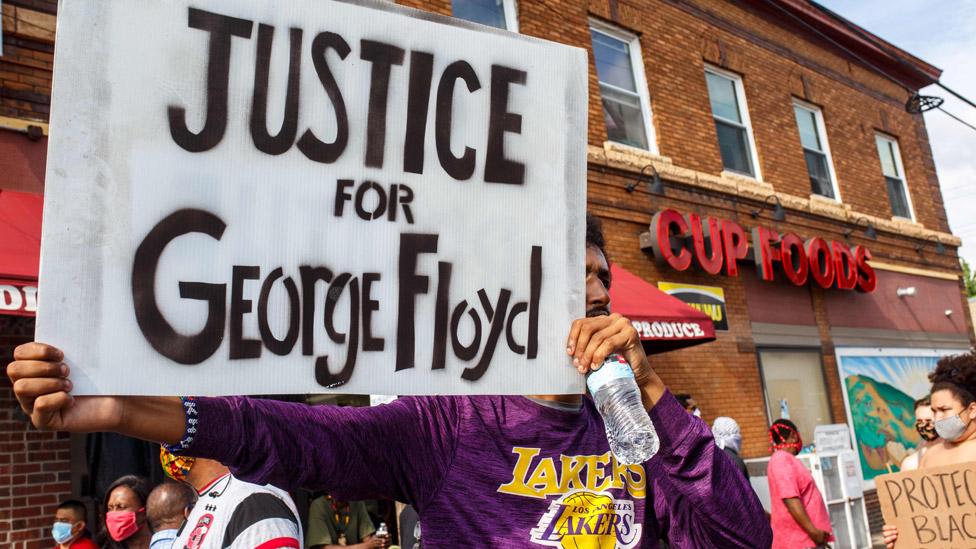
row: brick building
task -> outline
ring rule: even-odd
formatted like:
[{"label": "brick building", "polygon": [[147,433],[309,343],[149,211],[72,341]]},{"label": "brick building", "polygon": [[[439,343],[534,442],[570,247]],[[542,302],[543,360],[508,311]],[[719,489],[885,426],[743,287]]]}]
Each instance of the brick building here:
[{"label": "brick building", "polygon": [[[966,349],[972,344],[972,322],[961,283],[956,238],[950,233],[923,117],[905,110],[909,94],[937,80],[941,71],[807,0],[497,0],[408,0],[400,3],[446,15],[453,15],[584,48],[590,52],[588,209],[603,219],[611,260],[647,281],[721,288],[727,328],[710,344],[654,357],[654,366],[674,391],[692,393],[709,421],[720,415],[735,417],[744,430],[743,457],[760,460],[769,455],[766,427],[787,408],[809,441],[815,424],[848,423],[849,412],[838,362],[845,349],[877,349],[877,355]],[[653,254],[654,214],[668,210],[735,222],[748,235],[753,228],[870,249],[878,289],[867,292],[788,283],[779,267],[769,282],[755,275],[751,256],[738,264],[738,276],[710,275],[696,263],[678,271]],[[0,69],[0,189],[28,193],[41,192],[56,2],[41,0],[3,0],[3,54]],[[45,537],[53,501],[79,490],[79,446],[71,457],[69,438],[30,432],[13,404],[9,382],[3,377],[0,390],[0,544],[38,548]],[[0,355],[6,364],[13,345],[31,337],[30,316],[0,316]],[[879,518],[867,492],[874,531]]]}]

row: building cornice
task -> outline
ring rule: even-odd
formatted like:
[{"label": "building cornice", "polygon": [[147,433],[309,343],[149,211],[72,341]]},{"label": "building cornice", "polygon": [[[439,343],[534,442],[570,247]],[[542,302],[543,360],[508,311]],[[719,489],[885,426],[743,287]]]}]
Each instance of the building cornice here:
[{"label": "building cornice", "polygon": [[919,223],[899,218],[883,218],[855,210],[848,204],[839,203],[833,200],[817,196],[803,197],[776,191],[772,184],[728,173],[716,175],[674,165],[670,158],[611,142],[605,142],[603,147],[588,145],[588,163],[629,172],[637,176],[646,165],[651,164],[664,180],[724,194],[739,199],[751,200],[762,203],[772,195],[777,197],[784,208],[805,213],[831,221],[853,224],[866,220],[872,224],[876,230],[890,233],[896,236],[913,238],[929,242],[936,239],[946,246],[960,247],[961,239],[950,233],[929,229]]}]

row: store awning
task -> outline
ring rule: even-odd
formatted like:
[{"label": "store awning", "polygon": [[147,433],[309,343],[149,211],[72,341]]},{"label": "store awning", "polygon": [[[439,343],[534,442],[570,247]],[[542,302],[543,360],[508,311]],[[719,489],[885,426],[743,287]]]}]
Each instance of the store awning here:
[{"label": "store awning", "polygon": [[715,340],[715,331],[710,317],[660,290],[656,287],[613,263],[611,267],[612,282],[610,292],[611,310],[630,319],[639,333],[646,352],[650,354],[662,353]]},{"label": "store awning", "polygon": [[0,189],[0,314],[24,316],[34,316],[37,302],[37,282],[39,262],[43,195]]}]

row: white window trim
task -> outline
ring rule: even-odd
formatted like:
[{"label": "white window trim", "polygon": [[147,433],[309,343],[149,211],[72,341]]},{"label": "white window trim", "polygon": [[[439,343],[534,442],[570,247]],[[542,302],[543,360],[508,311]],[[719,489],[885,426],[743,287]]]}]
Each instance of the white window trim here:
[{"label": "white window trim", "polygon": [[[837,176],[834,167],[828,139],[826,133],[825,125],[821,109],[814,105],[801,100],[797,98],[793,98],[793,105],[814,114],[816,123],[816,128],[820,142],[823,148],[822,152],[826,157],[828,165],[828,169],[834,194],[833,200],[838,203],[842,203]],[[821,195],[816,195],[824,198],[828,198]]]},{"label": "white window trim", "polygon": [[[639,98],[648,148],[646,150],[655,155],[659,154],[655,130],[653,124],[651,105],[639,37],[635,34],[595,19],[589,18],[589,25],[590,29],[608,36],[628,43],[629,48],[632,73]],[[645,150],[625,144],[614,142],[618,145],[638,150]],[[598,73],[598,84],[614,88],[614,86],[600,82]],[[631,93],[627,90],[620,90]]]},{"label": "white window trim", "polygon": [[[750,144],[750,157],[755,173],[754,175],[747,174],[729,170],[722,170],[729,173],[762,182],[762,177],[761,168],[759,163],[758,152],[754,136],[745,92],[741,76],[737,74],[714,66],[709,64],[705,64],[705,71],[710,72],[716,75],[727,78],[733,81],[735,88],[739,111],[742,118],[741,124],[745,127]],[[732,123],[734,122],[717,116],[712,111],[713,119],[716,118]]]},{"label": "white window trim", "polygon": [[[893,145],[895,165],[900,175],[908,206],[910,217],[906,218],[902,216],[898,216],[893,214],[892,218],[903,219],[907,219],[916,223],[916,216],[910,190],[908,183],[906,173],[902,161],[899,143],[897,138],[893,136],[879,132],[875,132],[876,142],[875,148],[877,151],[877,140],[880,139],[892,143]],[[885,177],[885,175],[882,168],[882,176]],[[890,207],[890,197],[889,199],[889,209]],[[879,163],[881,162],[881,158],[879,158]],[[887,187],[885,191],[887,195]]]},{"label": "white window trim", "polygon": [[518,33],[519,31],[517,4],[517,0],[503,0],[503,7],[507,30]]}]

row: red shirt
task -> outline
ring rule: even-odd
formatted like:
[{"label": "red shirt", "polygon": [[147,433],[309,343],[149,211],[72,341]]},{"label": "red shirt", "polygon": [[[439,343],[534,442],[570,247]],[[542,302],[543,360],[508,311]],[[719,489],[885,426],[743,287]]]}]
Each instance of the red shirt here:
[{"label": "red shirt", "polygon": [[[69,545],[69,549],[98,549],[98,547],[91,539],[87,537],[83,537],[76,540]],[[53,549],[60,549],[60,544],[56,544]]]},{"label": "red shirt", "polygon": [[809,548],[816,546],[804,529],[799,525],[790,513],[783,500],[787,498],[799,498],[814,527],[828,532],[832,531],[829,516],[822,496],[817,487],[811,474],[799,459],[784,450],[776,450],[771,457],[768,466],[768,478],[771,501],[771,525],[773,532],[773,549],[786,549]]}]

